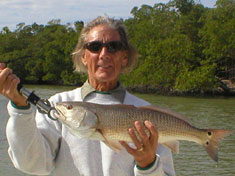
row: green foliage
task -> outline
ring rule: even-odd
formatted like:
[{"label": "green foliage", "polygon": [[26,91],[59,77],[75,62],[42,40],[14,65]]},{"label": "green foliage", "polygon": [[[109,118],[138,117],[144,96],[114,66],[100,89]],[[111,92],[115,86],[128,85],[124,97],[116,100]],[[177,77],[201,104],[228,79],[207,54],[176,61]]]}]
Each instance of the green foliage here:
[{"label": "green foliage", "polygon": [[[138,86],[156,88],[165,91],[194,92],[211,91],[218,86],[218,78],[229,79],[234,77],[235,67],[235,5],[234,0],[218,0],[215,8],[206,8],[193,0],[173,0],[166,4],[158,3],[152,6],[146,5],[139,7],[134,7],[131,11],[132,17],[123,21],[127,29],[128,35],[131,43],[136,47],[140,54],[139,61],[135,69],[130,73],[125,75],[121,75],[121,80],[125,86],[130,87]],[[73,72],[73,66],[71,55],[84,24],[84,22],[78,20],[74,24],[74,28],[69,24],[65,25],[61,25],[59,19],[53,19],[46,25],[39,25],[35,23],[31,25],[25,25],[25,23],[18,24],[15,31],[10,31],[8,27],[4,27],[0,33],[0,55],[1,61],[20,58],[9,65],[20,78],[22,82],[37,83],[76,85],[80,84],[86,80],[86,75]]]},{"label": "green foliage", "polygon": [[204,64],[206,65],[203,65],[194,69],[195,70],[189,70],[189,68],[181,69],[176,79],[174,88],[177,92],[178,89],[181,93],[183,91],[202,92],[211,91],[217,87],[218,85],[218,81],[214,75],[215,74],[216,64],[211,64],[213,65]]},{"label": "green foliage", "polygon": [[[234,68],[235,58],[235,0],[218,0],[216,4],[217,8],[208,11],[207,15],[205,19],[205,24],[200,32],[201,38],[201,44],[203,48],[203,53],[210,62],[211,63],[216,63],[218,66],[217,72],[223,72],[223,74],[219,74],[219,76],[225,79],[229,79],[230,75],[228,70],[232,70],[235,72]],[[235,77],[234,73],[232,77]]]},{"label": "green foliage", "polygon": [[218,78],[224,70],[234,70],[235,61],[234,60],[235,53],[234,36],[235,21],[234,20],[234,1],[230,0],[221,0],[217,2],[217,8],[209,9],[204,7],[200,4],[198,4],[191,0],[175,0],[165,4],[156,4],[152,7],[148,6],[143,6],[140,8],[134,7],[131,12],[134,17],[125,21],[130,33],[131,42],[137,47],[141,55],[138,67],[130,74],[125,77],[121,77],[125,85],[130,86],[137,85],[159,88],[170,91],[190,92],[213,91],[218,85]]},{"label": "green foliage", "polygon": [[66,70],[64,70],[63,72],[62,70],[61,76],[64,85],[81,85],[87,78],[88,77],[84,74],[80,74]]},{"label": "green foliage", "polygon": [[[75,22],[76,29],[69,26],[60,25],[60,20],[52,20],[45,26],[36,24],[36,23],[27,26],[23,23],[18,24],[15,31],[11,32],[7,27],[3,28],[0,34],[0,56],[2,61],[21,58],[21,59],[14,62],[9,65],[14,71],[16,75],[20,77],[22,82],[35,83],[60,84],[64,83],[68,84],[72,84],[83,81],[82,80],[72,81],[70,77],[61,75],[65,75],[62,71],[73,69],[72,59],[70,55],[76,43],[83,24],[82,22]],[[74,73],[71,73],[75,79]]]}]

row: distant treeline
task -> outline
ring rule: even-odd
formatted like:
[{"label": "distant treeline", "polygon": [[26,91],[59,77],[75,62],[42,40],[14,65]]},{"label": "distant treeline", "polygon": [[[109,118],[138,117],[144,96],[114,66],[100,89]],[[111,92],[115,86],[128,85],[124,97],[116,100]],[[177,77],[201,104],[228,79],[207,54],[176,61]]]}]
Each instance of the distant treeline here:
[{"label": "distant treeline", "polygon": [[[158,90],[165,92],[202,92],[213,91],[218,88],[221,79],[228,79],[235,81],[235,0],[218,0],[214,8],[207,8],[193,0],[173,0],[166,4],[158,3],[153,6],[143,5],[139,8],[135,6],[131,11],[132,17],[123,21],[127,29],[130,41],[138,50],[140,55],[138,65],[131,73],[121,76],[122,83],[127,87],[135,89]],[[20,78],[23,83],[48,84],[78,85],[86,80],[86,75],[79,74],[73,72],[73,64],[71,58],[71,54],[74,49],[84,23],[83,21],[76,21],[73,25],[69,24],[65,25],[60,24],[60,20],[50,20],[47,25],[39,25],[35,23],[31,25],[25,25],[25,23],[18,24],[15,31],[11,31],[8,27],[4,27],[0,33],[0,61],[5,61],[13,59],[19,59],[9,65]]]}]

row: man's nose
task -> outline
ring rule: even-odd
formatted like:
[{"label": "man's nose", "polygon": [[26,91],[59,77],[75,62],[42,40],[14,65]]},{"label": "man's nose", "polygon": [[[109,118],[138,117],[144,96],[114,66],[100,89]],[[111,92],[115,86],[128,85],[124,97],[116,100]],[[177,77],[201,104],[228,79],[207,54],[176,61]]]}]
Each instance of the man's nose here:
[{"label": "man's nose", "polygon": [[108,50],[106,46],[103,46],[100,52],[100,56],[108,56],[109,54]]}]

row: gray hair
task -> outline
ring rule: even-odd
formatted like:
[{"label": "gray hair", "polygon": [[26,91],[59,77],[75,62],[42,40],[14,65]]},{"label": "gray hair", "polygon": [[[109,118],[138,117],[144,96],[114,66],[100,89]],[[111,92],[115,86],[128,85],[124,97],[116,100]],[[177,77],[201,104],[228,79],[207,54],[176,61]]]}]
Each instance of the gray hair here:
[{"label": "gray hair", "polygon": [[108,17],[106,16],[100,16],[95,19],[87,24],[82,30],[77,44],[73,53],[72,52],[72,57],[74,65],[75,71],[88,73],[87,72],[87,68],[82,62],[82,58],[84,54],[85,48],[84,50],[84,45],[85,45],[87,41],[88,33],[95,27],[101,25],[105,25],[114,29],[115,30],[117,30],[120,36],[121,40],[128,52],[128,62],[126,67],[122,69],[122,73],[129,72],[133,69],[138,59],[138,53],[136,49],[129,43],[125,28],[120,20],[116,20]]}]

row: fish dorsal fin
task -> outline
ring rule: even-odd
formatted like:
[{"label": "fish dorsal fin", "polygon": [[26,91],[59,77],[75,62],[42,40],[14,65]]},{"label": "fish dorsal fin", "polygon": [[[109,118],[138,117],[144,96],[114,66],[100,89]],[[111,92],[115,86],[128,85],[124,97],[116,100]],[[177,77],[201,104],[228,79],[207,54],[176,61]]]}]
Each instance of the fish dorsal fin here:
[{"label": "fish dorsal fin", "polygon": [[137,108],[133,105],[120,104],[116,104],[114,105],[110,105],[113,106],[123,108],[132,109],[133,108]]},{"label": "fish dorsal fin", "polygon": [[167,114],[173,116],[186,122],[190,124],[191,124],[189,120],[189,119],[182,115],[174,111],[169,109],[156,106],[150,105],[146,106],[142,106],[138,108],[140,109],[151,110]]},{"label": "fish dorsal fin", "polygon": [[169,141],[161,144],[168,148],[173,152],[177,154],[179,153],[179,141]]}]

